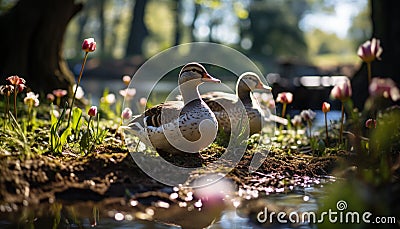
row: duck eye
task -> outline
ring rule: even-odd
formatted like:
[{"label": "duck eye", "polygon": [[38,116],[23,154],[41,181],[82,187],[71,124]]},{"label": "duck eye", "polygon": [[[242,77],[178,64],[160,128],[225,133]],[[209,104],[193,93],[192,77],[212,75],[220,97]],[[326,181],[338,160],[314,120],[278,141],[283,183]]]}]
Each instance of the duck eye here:
[{"label": "duck eye", "polygon": [[197,69],[191,69],[192,72],[197,72],[195,73],[203,74],[203,72]]}]

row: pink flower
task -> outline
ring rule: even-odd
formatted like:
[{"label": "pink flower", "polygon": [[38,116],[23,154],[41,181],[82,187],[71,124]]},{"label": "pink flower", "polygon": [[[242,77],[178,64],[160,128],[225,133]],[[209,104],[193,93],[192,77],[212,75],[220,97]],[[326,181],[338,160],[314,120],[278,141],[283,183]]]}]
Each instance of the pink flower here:
[{"label": "pink flower", "polygon": [[94,38],[87,38],[86,40],[85,38],[82,44],[82,50],[84,50],[86,52],[94,52],[96,48],[96,41],[95,43]]},{"label": "pink flower", "polygon": [[145,107],[147,103],[147,99],[145,97],[141,97],[143,98],[140,98],[139,103],[142,107]]},{"label": "pink flower", "polygon": [[92,117],[97,115],[97,106],[92,106],[88,111],[88,115]]},{"label": "pink flower", "polygon": [[66,95],[67,95],[67,90],[61,89],[55,89],[57,90],[53,90],[53,94],[57,97],[60,98]]},{"label": "pink flower", "polygon": [[400,94],[399,90],[396,85],[396,84],[392,79],[388,78],[382,78],[377,77],[373,78],[371,83],[369,87],[369,91],[371,96],[382,96],[385,98],[389,98],[393,100],[394,101],[396,101],[400,99]]},{"label": "pink flower", "polygon": [[341,82],[334,86],[334,87],[332,90],[330,95],[334,98],[339,100],[344,101],[348,99],[352,96],[352,90],[351,85],[349,80],[344,80],[346,81]]},{"label": "pink flower", "polygon": [[122,77],[122,80],[125,85],[128,86],[131,80],[131,77],[128,75],[126,75]]},{"label": "pink flower", "polygon": [[372,128],[376,128],[377,121],[374,119],[369,119],[365,122],[365,126],[370,129]]},{"label": "pink flower", "polygon": [[16,85],[16,87],[19,93],[23,91],[26,87],[26,85],[24,84],[20,84]]},{"label": "pink flower", "polygon": [[120,90],[119,93],[122,97],[123,96],[126,100],[130,100],[135,96],[136,92],[136,89],[134,88],[128,88],[126,89]]},{"label": "pink flower", "polygon": [[330,111],[330,109],[331,105],[327,102],[323,102],[322,107],[323,114],[324,113],[326,113]]},{"label": "pink flower", "polygon": [[289,92],[282,92],[277,95],[277,97],[276,101],[281,103],[284,104],[288,104],[292,103],[293,99],[293,94]]},{"label": "pink flower", "polygon": [[359,47],[357,53],[358,55],[363,61],[368,63],[374,61],[376,57],[376,59],[380,60],[380,55],[382,54],[383,50],[381,46],[380,45],[380,40],[373,37],[371,41],[367,41],[361,45]]},{"label": "pink flower", "polygon": [[55,96],[54,95],[49,93],[49,94],[46,95],[46,99],[50,102],[53,102],[55,100]]},{"label": "pink flower", "polygon": [[121,114],[121,118],[125,120],[127,120],[131,118],[133,113],[132,114],[132,110],[129,108],[125,108]]},{"label": "pink flower", "polygon": [[25,84],[26,81],[22,78],[18,77],[20,76],[15,75],[13,76],[11,76],[6,79],[8,81],[13,85],[18,85]]},{"label": "pink flower", "polygon": [[6,79],[8,81],[14,86],[14,91],[15,89],[17,93],[20,92],[21,92],[26,88],[25,83],[26,81],[22,78],[18,77],[20,76],[15,75],[13,76],[11,76]]}]

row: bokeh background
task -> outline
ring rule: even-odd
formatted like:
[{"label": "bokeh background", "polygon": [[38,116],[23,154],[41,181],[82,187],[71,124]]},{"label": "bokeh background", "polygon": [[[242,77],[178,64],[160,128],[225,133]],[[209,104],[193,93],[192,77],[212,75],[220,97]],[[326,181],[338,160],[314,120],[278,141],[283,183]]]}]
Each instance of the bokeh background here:
[{"label": "bokeh background", "polygon": [[[400,71],[395,62],[400,48],[396,39],[400,32],[399,15],[396,10],[400,7],[400,3],[395,0],[248,0],[235,1],[227,0],[85,0],[81,1],[67,0],[39,0],[35,1],[23,0],[0,0],[0,24],[2,31],[0,38],[0,73],[3,78],[17,74],[28,80],[32,90],[48,92],[56,88],[72,89],[74,78],[78,75],[83,54],[80,48],[83,38],[94,37],[98,47],[96,52],[92,53],[85,69],[82,85],[95,97],[107,86],[119,88],[123,85],[120,80],[123,75],[134,75],[135,71],[149,58],[170,47],[181,44],[200,41],[224,44],[243,53],[256,63],[273,89],[274,95],[282,91],[290,91],[294,93],[293,109],[298,110],[307,108],[319,109],[323,98],[327,98],[332,87],[340,77],[348,77],[352,79],[355,105],[361,109],[368,94],[365,68],[356,54],[357,47],[365,41],[373,37],[380,39],[384,50],[381,61],[374,63],[373,75],[393,78],[398,84]],[[221,74],[217,76],[227,82],[237,80]],[[333,110],[337,104],[333,103]]]}]

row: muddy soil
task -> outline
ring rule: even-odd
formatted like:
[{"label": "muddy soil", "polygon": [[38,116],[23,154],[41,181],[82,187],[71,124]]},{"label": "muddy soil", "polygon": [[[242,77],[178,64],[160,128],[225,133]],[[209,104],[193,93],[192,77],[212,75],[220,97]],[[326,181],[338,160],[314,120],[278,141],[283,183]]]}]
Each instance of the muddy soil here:
[{"label": "muddy soil", "polygon": [[[64,153],[62,156],[38,155],[30,159],[22,159],[12,156],[2,156],[0,163],[0,201],[7,203],[13,203],[27,205],[32,203],[51,202],[55,200],[90,200],[97,201],[112,197],[128,197],[136,193],[158,190],[168,190],[173,189],[156,181],[144,173],[135,163],[128,151],[124,151],[118,148],[108,147],[102,147],[87,156],[77,156],[73,154]],[[227,177],[234,181],[238,187],[276,188],[293,183],[295,178],[314,177],[329,175],[338,164],[340,155],[330,155],[318,157],[298,152],[288,154],[283,151],[269,152],[261,167],[254,173],[249,173],[249,167],[252,155],[247,152],[237,166],[228,173]],[[209,163],[217,159],[218,149],[208,150],[199,155],[164,157],[168,160],[180,165],[189,167],[201,165],[205,166]]]}]

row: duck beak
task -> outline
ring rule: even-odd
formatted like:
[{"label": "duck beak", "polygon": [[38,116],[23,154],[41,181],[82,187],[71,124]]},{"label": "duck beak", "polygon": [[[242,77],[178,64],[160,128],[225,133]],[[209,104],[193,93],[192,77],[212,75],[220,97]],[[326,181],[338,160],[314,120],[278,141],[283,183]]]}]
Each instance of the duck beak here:
[{"label": "duck beak", "polygon": [[257,89],[264,90],[268,91],[269,93],[272,89],[272,88],[263,84],[264,83],[259,82],[256,86],[255,88]]},{"label": "duck beak", "polygon": [[222,82],[220,80],[213,77],[207,73],[204,73],[201,79],[203,83],[204,82],[211,82],[218,83]]}]

